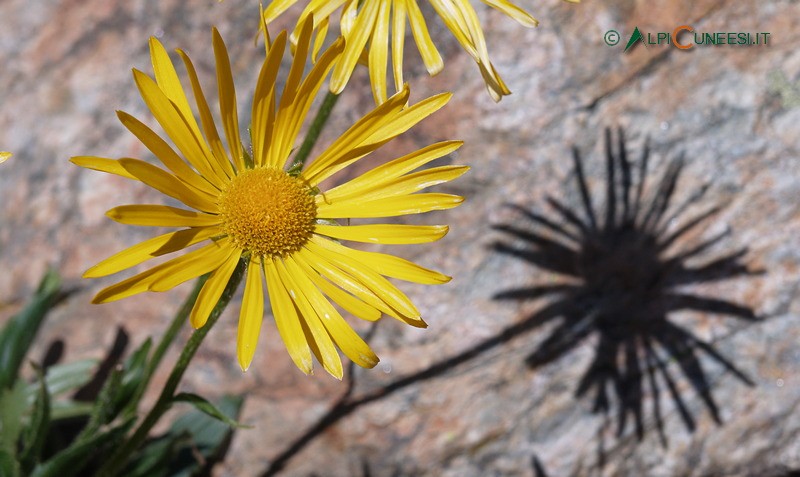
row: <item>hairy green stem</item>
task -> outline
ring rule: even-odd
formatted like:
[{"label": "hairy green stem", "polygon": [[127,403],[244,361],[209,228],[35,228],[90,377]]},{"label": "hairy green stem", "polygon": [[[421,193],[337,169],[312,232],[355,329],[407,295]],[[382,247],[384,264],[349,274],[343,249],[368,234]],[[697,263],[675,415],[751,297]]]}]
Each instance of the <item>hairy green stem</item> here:
[{"label": "hairy green stem", "polygon": [[128,412],[134,412],[152,377],[170,346],[187,320],[195,303],[200,291],[208,278],[208,274],[198,278],[192,290],[173,319],[154,352],[148,363],[141,381],[141,384],[135,394],[122,414],[126,416]]},{"label": "hairy green stem", "polygon": [[195,331],[185,345],[157,401],[133,434],[126,442],[115,451],[97,473],[97,477],[111,477],[116,476],[133,453],[146,438],[149,432],[163,415],[171,406],[175,392],[191,360],[205,337],[221,315],[233,296],[245,273],[246,266],[244,259],[238,264],[220,298],[203,327]]}]

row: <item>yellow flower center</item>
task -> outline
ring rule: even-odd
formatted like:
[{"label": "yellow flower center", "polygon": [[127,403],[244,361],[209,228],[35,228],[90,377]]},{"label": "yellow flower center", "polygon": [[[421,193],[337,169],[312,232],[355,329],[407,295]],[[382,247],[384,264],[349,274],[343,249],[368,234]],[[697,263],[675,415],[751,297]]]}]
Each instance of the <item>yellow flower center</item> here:
[{"label": "yellow flower center", "polygon": [[238,247],[258,255],[282,255],[298,251],[310,237],[314,229],[314,221],[316,214],[315,200],[309,188],[300,180],[279,169],[269,168],[257,168],[243,171],[233,178],[222,191],[219,198],[219,204],[223,221],[222,226],[224,231]]}]

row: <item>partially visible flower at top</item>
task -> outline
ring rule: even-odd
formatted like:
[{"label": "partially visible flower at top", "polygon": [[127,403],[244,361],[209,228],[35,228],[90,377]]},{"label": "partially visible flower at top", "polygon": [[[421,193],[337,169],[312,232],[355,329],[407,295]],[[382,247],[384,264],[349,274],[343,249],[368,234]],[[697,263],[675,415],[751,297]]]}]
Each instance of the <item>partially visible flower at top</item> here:
[{"label": "partially visible flower at top", "polygon": [[6,152],[0,152],[0,163],[2,163],[4,162],[12,156],[12,153]]},{"label": "partially visible flower at top", "polygon": [[[357,63],[362,62],[368,65],[373,94],[378,105],[387,99],[387,71],[390,30],[391,34],[391,54],[395,87],[398,92],[404,83],[402,67],[407,18],[418,49],[428,72],[433,77],[443,69],[443,61],[432,41],[418,0],[314,0],[308,2],[299,19],[291,39],[295,41],[301,24],[312,13],[320,32],[315,45],[315,51],[320,48],[328,29],[330,15],[341,6],[340,28],[346,41],[344,55],[334,69],[331,84],[331,92],[338,94],[344,89]],[[489,59],[486,41],[476,12],[468,0],[428,0],[461,45],[477,63],[489,93],[495,102],[510,93]],[[527,27],[538,26],[538,21],[508,0],[481,0],[486,4],[497,9]],[[264,13],[269,23],[299,0],[273,0]],[[575,3],[581,0],[566,0]]]},{"label": "partially visible flower at top", "polygon": [[[83,156],[71,160],[81,166],[137,180],[183,203],[191,210],[161,205],[125,205],[110,210],[107,215],[117,222],[133,225],[183,227],[120,252],[89,269],[84,277],[101,277],[135,266],[147,260],[198,244],[205,245],[99,291],[93,302],[102,304],[146,291],[164,291],[211,271],[190,315],[192,326],[203,327],[241,258],[248,261],[237,339],[238,362],[245,371],[253,359],[264,311],[265,291],[269,296],[277,327],[293,361],[304,373],[312,373],[312,353],[329,373],[341,379],[343,371],[337,348],[362,367],[373,367],[379,359],[332,305],[331,300],[360,319],[375,321],[384,313],[418,328],[426,326],[414,304],[384,276],[425,284],[445,284],[451,278],[392,255],[356,250],[342,244],[338,240],[391,244],[429,243],[444,237],[449,227],[388,224],[350,225],[348,219],[397,216],[457,207],[464,198],[448,194],[415,192],[462,176],[468,167],[452,165],[416,170],[456,150],[462,142],[452,141],[434,144],[396,159],[326,191],[318,190],[322,181],[373,152],[443,106],[451,94],[442,94],[405,108],[410,93],[407,87],[355,123],[306,167],[288,167],[301,126],[321,86],[345,47],[340,39],[322,54],[307,76],[303,74],[312,39],[312,18],[300,25],[294,59],[281,95],[277,95],[279,69],[287,41],[287,32],[281,32],[268,47],[252,100],[252,156],[242,148],[234,87],[227,49],[216,29],[212,30],[222,123],[228,148],[223,145],[189,56],[178,50],[189,76],[201,120],[198,125],[169,55],[155,37],[149,41],[156,81],[136,69],[133,76],[144,101],[183,157],[149,127],[126,113],[118,112],[120,120],[163,164],[167,170],[133,158],[112,159]],[[335,219],[347,219],[347,225],[340,225]]]}]

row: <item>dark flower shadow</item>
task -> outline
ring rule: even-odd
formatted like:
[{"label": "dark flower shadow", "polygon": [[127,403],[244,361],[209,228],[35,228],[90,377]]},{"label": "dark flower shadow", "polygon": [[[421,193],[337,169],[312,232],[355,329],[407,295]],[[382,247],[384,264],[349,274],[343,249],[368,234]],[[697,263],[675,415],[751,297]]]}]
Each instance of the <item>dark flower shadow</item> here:
[{"label": "dark flower shadow", "polygon": [[[676,206],[675,193],[685,163],[681,156],[671,161],[652,189],[648,185],[649,148],[646,143],[637,165],[628,159],[623,131],[619,130],[616,147],[610,130],[606,130],[606,160],[605,207],[600,210],[594,206],[579,152],[573,148],[574,174],[582,210],[573,210],[553,196],[546,199],[555,212],[552,218],[511,204],[524,220],[494,228],[516,239],[513,244],[499,241],[491,246],[497,252],[519,258],[540,269],[564,276],[563,282],[504,291],[494,296],[499,300],[550,299],[549,303],[525,321],[534,328],[557,321],[557,325],[526,360],[531,369],[545,365],[572,351],[593,334],[597,339],[593,360],[576,386],[576,398],[594,394],[594,412],[607,414],[613,410],[612,398],[617,402],[617,435],[621,437],[631,418],[639,441],[645,434],[644,398],[649,391],[652,402],[652,416],[663,445],[667,445],[660,399],[663,385],[674,403],[685,426],[691,432],[697,426],[677,383],[681,373],[704,403],[715,422],[721,423],[720,412],[701,362],[703,355],[728,370],[748,387],[754,383],[728,359],[688,329],[670,321],[670,314],[682,310],[711,313],[751,322],[758,319],[750,308],[719,298],[692,293],[686,289],[694,285],[754,274],[742,262],[746,248],[711,259],[703,259],[707,252],[730,234],[726,231],[694,245],[685,245],[691,233],[702,229],[723,207],[716,205],[684,220],[688,207],[700,203],[710,184],[706,184]],[[675,361],[681,371],[677,372],[667,365]]]}]

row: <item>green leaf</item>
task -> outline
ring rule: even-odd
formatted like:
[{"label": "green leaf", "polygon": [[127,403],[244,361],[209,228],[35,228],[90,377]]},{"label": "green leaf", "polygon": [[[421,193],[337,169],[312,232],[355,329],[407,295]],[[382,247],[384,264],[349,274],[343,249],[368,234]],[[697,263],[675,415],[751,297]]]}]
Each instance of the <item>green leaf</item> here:
[{"label": "green leaf", "polygon": [[100,433],[83,442],[77,442],[53,456],[47,461],[37,466],[28,477],[69,477],[79,474],[89,459],[97,454],[103,448],[112,448],[120,443],[126,433],[134,423],[134,419],[130,419],[104,432]]},{"label": "green leaf", "polygon": [[[46,369],[45,383],[47,387],[47,391],[52,398],[75,389],[79,388],[91,380],[91,370],[97,363],[97,359],[86,359],[73,362],[52,366]],[[27,401],[28,406],[32,405],[37,398],[40,387],[38,381],[27,385]]]},{"label": "green leaf", "polygon": [[39,381],[39,391],[36,398],[28,426],[25,431],[23,437],[23,449],[20,455],[20,461],[24,472],[27,473],[39,460],[48,430],[50,423],[50,395],[48,392],[47,386],[40,370],[37,370]]},{"label": "green leaf", "polygon": [[[196,409],[177,418],[169,430],[171,435],[190,435],[192,439],[191,447],[185,445],[171,462],[169,477],[192,477],[198,475],[210,475],[214,465],[223,460],[234,429],[228,425]],[[220,412],[232,419],[238,416],[244,401],[243,396],[236,396],[224,395],[217,406]],[[202,455],[202,462],[198,459],[197,454]]]},{"label": "green leaf", "polygon": [[174,474],[169,473],[171,465],[175,463],[177,455],[182,447],[191,447],[191,440],[188,433],[178,434],[169,434],[150,441],[139,451],[132,457],[133,465],[122,473],[120,477],[165,477],[168,475],[174,477]]},{"label": "green leaf", "polygon": [[61,280],[58,274],[53,270],[49,270],[43,278],[31,302],[18,314],[11,319],[0,333],[0,388],[8,388],[14,385],[18,375],[19,369],[28,351],[39,328],[60,290]]},{"label": "green leaf", "polygon": [[142,384],[146,369],[149,352],[152,345],[152,341],[149,337],[124,363],[125,372],[123,376],[119,391],[116,395],[115,400],[115,408],[114,415],[124,408],[131,409],[132,413],[136,409],[136,405],[130,405],[130,400],[138,395],[137,390]]},{"label": "green leaf", "polygon": [[116,416],[117,410],[119,409],[116,405],[117,396],[119,393],[123,379],[124,371],[121,367],[116,367],[111,373],[101,389],[92,409],[89,421],[76,439],[76,441],[81,441],[89,438],[103,425],[111,422]]},{"label": "green leaf", "polygon": [[57,400],[51,403],[51,421],[53,422],[66,419],[72,419],[89,416],[93,409],[94,404],[92,403],[72,400]]},{"label": "green leaf", "polygon": [[238,423],[220,411],[211,403],[200,396],[189,393],[181,393],[173,397],[173,402],[185,402],[190,404],[203,413],[232,427],[249,429],[253,426],[246,426]]},{"label": "green leaf", "polygon": [[18,477],[20,474],[19,464],[15,458],[16,457],[6,449],[0,447],[0,476],[6,477]]},{"label": "green leaf", "polygon": [[75,390],[83,386],[92,379],[91,372],[98,363],[98,359],[85,359],[76,361],[52,366],[48,367],[45,376],[45,381],[51,396],[57,396],[70,391]]},{"label": "green leaf", "polygon": [[6,450],[11,457],[15,460],[17,442],[23,427],[22,417],[27,406],[26,397],[26,391],[27,385],[22,381],[17,381],[11,389],[4,389],[0,388],[0,422],[3,424],[0,427],[0,448]]}]

